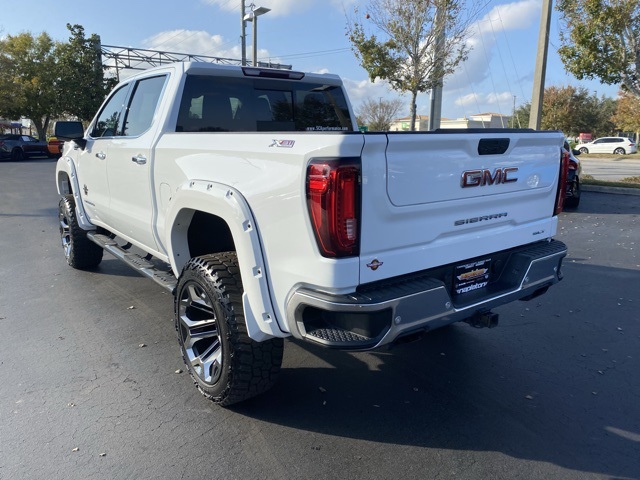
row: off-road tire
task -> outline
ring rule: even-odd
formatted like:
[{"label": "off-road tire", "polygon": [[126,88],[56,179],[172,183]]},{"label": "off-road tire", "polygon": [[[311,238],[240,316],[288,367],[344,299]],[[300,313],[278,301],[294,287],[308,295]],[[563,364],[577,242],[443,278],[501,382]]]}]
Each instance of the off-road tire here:
[{"label": "off-road tire", "polygon": [[242,300],[243,288],[235,251],[215,254],[192,258],[183,269],[177,286],[174,304],[175,325],[185,365],[199,391],[206,397],[222,406],[229,406],[265,392],[275,384],[281,366],[283,354],[283,339],[277,338],[257,343],[248,336],[244,316]]},{"label": "off-road tire", "polygon": [[89,269],[94,268],[101,263],[103,255],[103,249],[99,246],[87,238],[86,231],[81,228],[77,222],[74,196],[69,194],[61,197],[59,204],[59,227],[62,247],[67,261],[70,266],[77,269]]}]

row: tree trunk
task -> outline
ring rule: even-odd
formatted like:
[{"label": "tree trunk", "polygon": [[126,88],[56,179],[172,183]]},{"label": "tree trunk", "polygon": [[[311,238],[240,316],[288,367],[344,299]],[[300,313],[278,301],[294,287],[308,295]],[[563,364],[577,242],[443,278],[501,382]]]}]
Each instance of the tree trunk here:
[{"label": "tree trunk", "polygon": [[46,141],[46,132],[48,127],[49,121],[49,117],[47,116],[43,118],[31,119],[33,125],[36,129],[38,138],[42,141]]},{"label": "tree trunk", "polygon": [[410,124],[410,131],[415,131],[416,129],[415,124],[417,115],[416,113],[416,109],[417,107],[416,102],[418,91],[413,91],[411,92],[411,96],[410,117],[411,117]]}]

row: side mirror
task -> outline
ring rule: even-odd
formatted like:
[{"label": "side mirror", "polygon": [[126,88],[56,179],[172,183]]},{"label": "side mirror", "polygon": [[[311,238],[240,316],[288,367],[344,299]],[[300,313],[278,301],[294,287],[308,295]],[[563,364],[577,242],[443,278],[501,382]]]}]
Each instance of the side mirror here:
[{"label": "side mirror", "polygon": [[84,138],[84,129],[82,123],[78,121],[59,121],[55,123],[54,131],[54,135],[58,140],[73,141],[79,146],[84,149],[86,145],[86,141]]}]

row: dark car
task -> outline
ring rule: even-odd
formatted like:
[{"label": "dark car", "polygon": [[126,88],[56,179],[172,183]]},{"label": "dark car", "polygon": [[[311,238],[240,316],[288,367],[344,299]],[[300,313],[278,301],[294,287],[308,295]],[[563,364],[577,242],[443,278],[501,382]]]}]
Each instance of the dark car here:
[{"label": "dark car", "polygon": [[49,151],[47,142],[38,140],[32,136],[13,134],[0,134],[0,158],[9,158],[14,161],[19,161],[29,157],[38,156],[45,156],[49,157]]},{"label": "dark car", "polygon": [[579,206],[581,192],[580,185],[581,167],[579,159],[576,158],[581,152],[570,147],[569,143],[565,140],[563,149],[568,153],[569,157],[568,173],[567,178],[566,187],[565,206],[568,208],[575,209]]}]

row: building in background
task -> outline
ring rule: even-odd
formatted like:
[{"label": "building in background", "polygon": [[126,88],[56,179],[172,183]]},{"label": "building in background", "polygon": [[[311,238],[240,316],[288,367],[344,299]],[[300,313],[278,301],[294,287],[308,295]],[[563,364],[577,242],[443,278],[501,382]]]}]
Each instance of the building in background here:
[{"label": "building in background", "polygon": [[[483,128],[509,128],[511,119],[511,116],[504,115],[496,113],[482,113],[456,119],[441,118],[441,129],[460,129]],[[410,131],[410,117],[395,119],[391,124],[390,131]],[[418,115],[416,118],[415,131],[428,131],[429,116]]]},{"label": "building in background", "polygon": [[27,128],[21,122],[17,121],[12,121],[0,118],[0,133],[17,134],[22,134],[24,129]]}]

